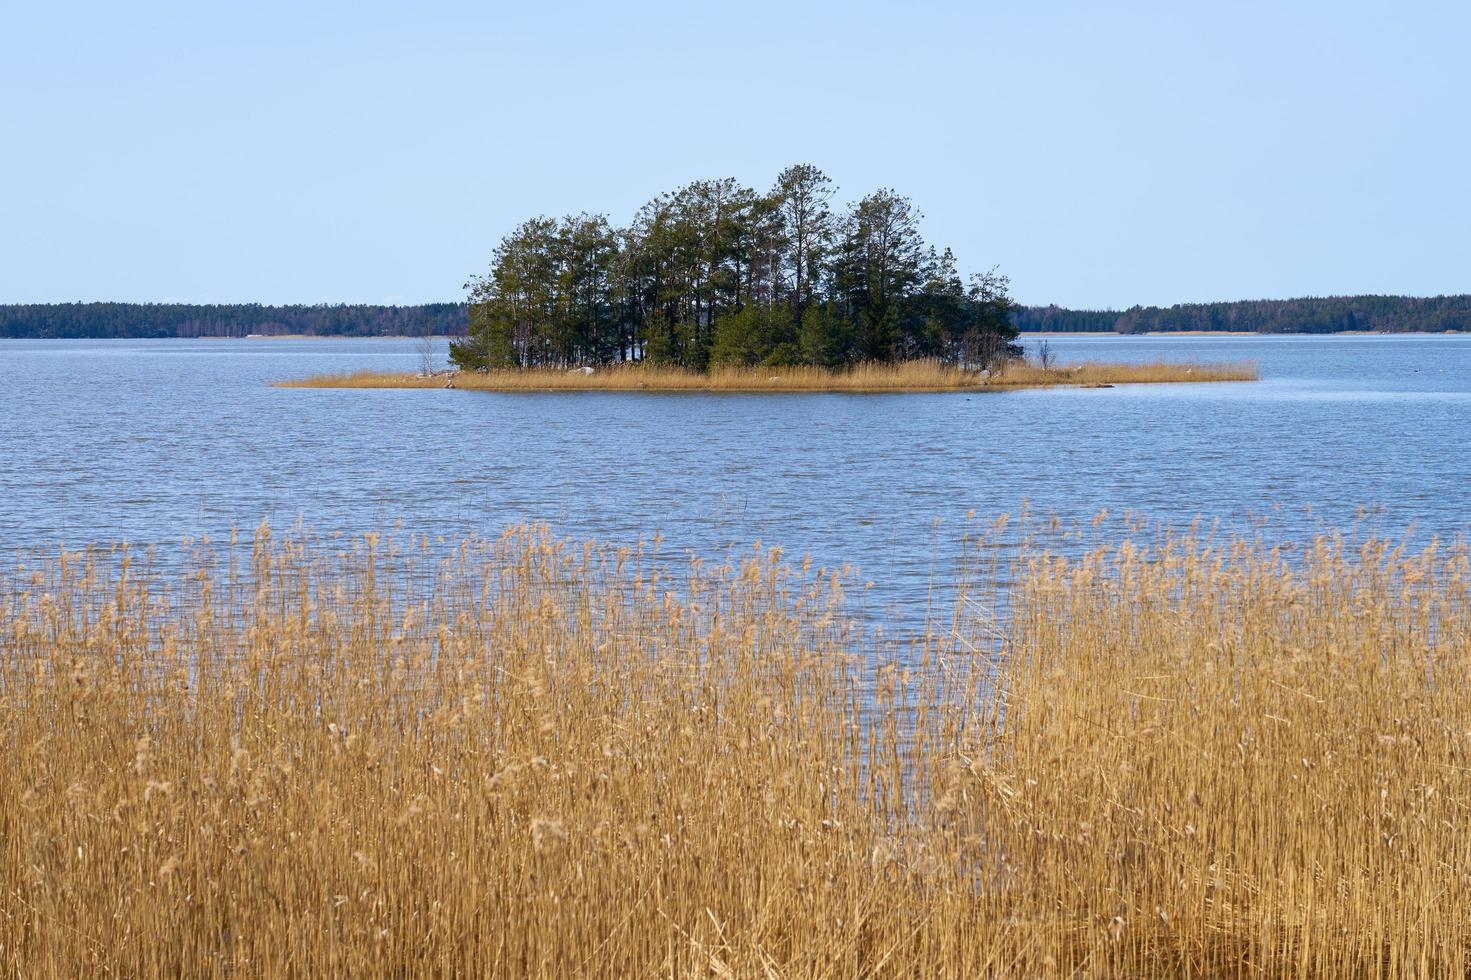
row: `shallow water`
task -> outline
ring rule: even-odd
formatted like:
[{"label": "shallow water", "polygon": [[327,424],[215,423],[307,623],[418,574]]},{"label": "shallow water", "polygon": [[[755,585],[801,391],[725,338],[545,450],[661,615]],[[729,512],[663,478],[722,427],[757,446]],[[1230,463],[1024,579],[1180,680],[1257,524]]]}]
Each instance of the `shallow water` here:
[{"label": "shallow water", "polygon": [[370,368],[414,370],[419,356],[408,340],[0,341],[0,550],[121,540],[170,548],[186,536],[224,537],[232,527],[307,525],[319,533],[391,528],[455,537],[537,518],[570,535],[627,541],[662,531],[665,553],[719,556],[758,540],[831,566],[851,561],[875,584],[875,601],[912,616],[964,528],[1030,502],[1033,511],[1084,524],[1101,508],[1181,526],[1197,515],[1289,540],[1326,526],[1453,536],[1467,530],[1466,492],[1471,483],[1471,336],[1207,337],[1049,337],[1062,360],[1256,360],[1262,382],[924,395],[591,393],[575,394],[276,389],[269,382],[313,373]]}]

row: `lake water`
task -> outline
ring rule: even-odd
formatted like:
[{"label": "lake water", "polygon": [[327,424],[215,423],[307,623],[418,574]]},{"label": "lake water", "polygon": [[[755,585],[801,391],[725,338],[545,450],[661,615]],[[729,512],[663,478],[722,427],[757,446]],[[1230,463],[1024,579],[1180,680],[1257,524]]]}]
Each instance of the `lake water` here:
[{"label": "lake water", "polygon": [[853,563],[875,584],[874,601],[904,618],[923,602],[933,566],[946,562],[971,513],[987,520],[1029,501],[1033,511],[1085,525],[1101,508],[1180,526],[1199,515],[1276,539],[1295,539],[1326,526],[1453,537],[1467,530],[1466,492],[1471,485],[1471,336],[1205,337],[1049,337],[1061,359],[1256,360],[1262,382],[925,395],[590,393],[571,394],[277,389],[270,381],[322,372],[372,368],[414,370],[418,361],[413,341],[399,340],[0,341],[0,550],[124,540],[170,549],[185,536],[225,537],[231,527],[307,525],[318,533],[392,528],[456,537],[538,518],[571,536],[628,541],[663,532],[665,553],[718,557],[758,540],[829,565]]}]

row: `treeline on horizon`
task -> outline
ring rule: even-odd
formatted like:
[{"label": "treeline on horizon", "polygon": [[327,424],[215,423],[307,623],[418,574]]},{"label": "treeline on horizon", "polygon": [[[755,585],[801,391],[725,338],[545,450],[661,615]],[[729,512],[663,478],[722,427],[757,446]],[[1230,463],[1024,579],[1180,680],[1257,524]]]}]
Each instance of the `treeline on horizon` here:
[{"label": "treeline on horizon", "polygon": [[0,337],[60,339],[138,339],[304,335],[327,336],[387,336],[460,335],[466,330],[466,308],[464,303],[441,303],[410,306],[351,304],[326,305],[196,304],[94,302],[45,304],[0,305]]},{"label": "treeline on horizon", "polygon": [[1471,293],[1428,297],[1372,295],[1313,297],[1279,300],[1253,300],[1182,304],[1166,307],[1136,306],[1124,311],[1102,310],[1075,310],[1052,306],[1017,307],[1012,321],[1021,332],[1113,332],[1124,333],[1201,331],[1205,332],[1324,333],[1359,331],[1396,332],[1438,332],[1471,330]]},{"label": "treeline on horizon", "polygon": [[[0,339],[137,339],[303,335],[358,337],[381,336],[464,336],[467,331],[469,310],[466,303],[443,303],[408,306],[361,305],[157,304],[99,302],[0,305]],[[1011,324],[1021,332],[1245,331],[1267,333],[1326,333],[1350,331],[1434,332],[1471,330],[1471,294],[1431,297],[1375,296],[1333,297],[1186,304],[1170,307],[1135,307],[1126,311],[1069,309],[1056,306],[1014,306],[1011,312]]]},{"label": "treeline on horizon", "polygon": [[469,336],[451,347],[451,357],[461,369],[564,367],[645,361],[701,371],[713,366],[843,365],[931,358],[964,366],[985,366],[998,357],[1018,355],[1006,279],[993,270],[961,279],[953,253],[925,243],[919,230],[922,214],[908,198],[884,187],[839,208],[833,181],[814,165],[798,164],[783,170],[765,193],[731,179],[699,180],[651,199],[624,228],[600,214],[530,218],[501,240],[487,274],[470,281]]}]

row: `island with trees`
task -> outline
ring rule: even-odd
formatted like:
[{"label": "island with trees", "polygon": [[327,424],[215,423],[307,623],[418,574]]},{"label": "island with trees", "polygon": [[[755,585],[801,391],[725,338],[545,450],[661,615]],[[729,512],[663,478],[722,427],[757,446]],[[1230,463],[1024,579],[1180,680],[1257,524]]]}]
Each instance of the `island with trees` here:
[{"label": "island with trees", "polygon": [[835,207],[833,181],[813,165],[795,165],[784,170],[764,194],[730,179],[696,181],[652,199],[622,228],[594,214],[528,220],[500,241],[489,273],[470,282],[469,335],[451,348],[453,361],[465,370],[616,365],[641,362],[702,372],[713,367],[829,367],[927,360],[980,369],[1019,353],[1006,279],[993,270],[962,277],[952,252],[926,243],[919,230],[921,214],[910,200],[892,189],[879,189],[840,209]]},{"label": "island with trees", "polygon": [[[963,278],[952,250],[927,243],[920,232],[921,213],[910,199],[885,187],[838,208],[832,180],[814,165],[798,164],[784,169],[765,193],[728,179],[699,180],[653,198],[623,227],[599,213],[528,219],[500,240],[488,272],[469,281],[468,333],[450,345],[450,358],[460,374],[444,387],[523,389],[947,390],[988,385],[1105,384],[1117,381],[1236,380],[1256,377],[1250,365],[1118,365],[1116,375],[1101,365],[1057,367],[1046,359],[1022,376],[1012,370],[1022,358],[1008,280],[993,268]],[[288,384],[305,387],[421,387],[438,382],[428,364],[416,375],[371,372],[313,378]]]}]

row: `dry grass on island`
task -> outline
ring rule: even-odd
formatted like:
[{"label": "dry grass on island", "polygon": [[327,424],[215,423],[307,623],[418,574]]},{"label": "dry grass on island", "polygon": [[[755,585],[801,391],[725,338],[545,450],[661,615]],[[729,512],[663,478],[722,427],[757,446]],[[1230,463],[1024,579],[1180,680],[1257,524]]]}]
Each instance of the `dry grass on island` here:
[{"label": "dry grass on island", "polygon": [[1254,362],[1169,362],[1163,361],[1128,363],[1090,361],[1046,367],[1027,361],[1019,360],[1011,363],[987,379],[988,386],[1014,387],[1095,386],[1130,384],[1257,381],[1260,377],[1259,368]]},{"label": "dry grass on island", "polygon": [[1412,553],[1379,541],[1351,550],[1329,537],[1287,555],[1249,543],[1176,539],[1065,558],[1036,553],[1017,562],[1002,624],[973,615],[998,594],[976,589],[955,621],[895,659],[872,649],[842,618],[842,579],[758,553],[734,566],[660,573],[642,550],[563,544],[534,529],[453,550],[270,539],[170,576],[171,589],[115,551],[33,558],[0,585],[0,958],[6,975],[709,977],[1465,976],[1471,967],[1471,564],[1465,546]]},{"label": "dry grass on island", "polygon": [[531,368],[435,374],[359,372],[283,382],[282,387],[361,388],[455,388],[467,390],[512,391],[836,391],[865,392],[898,391],[946,391],[978,386],[976,374],[931,361],[915,361],[892,365],[862,365],[836,371],[815,367],[714,368],[708,372],[640,364],[594,369]]},{"label": "dry grass on island", "polygon": [[366,371],[318,376],[277,383],[283,388],[448,388],[491,391],[719,391],[742,392],[934,392],[1004,388],[1257,380],[1258,372],[1254,364],[1166,363],[1133,364],[1094,362],[1043,368],[1018,361],[994,373],[970,371],[933,361],[915,361],[896,364],[865,364],[838,370],[811,367],[716,368],[706,373],[684,369],[636,365],[597,369],[534,369],[426,374]]}]

